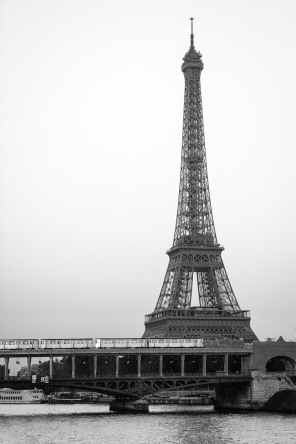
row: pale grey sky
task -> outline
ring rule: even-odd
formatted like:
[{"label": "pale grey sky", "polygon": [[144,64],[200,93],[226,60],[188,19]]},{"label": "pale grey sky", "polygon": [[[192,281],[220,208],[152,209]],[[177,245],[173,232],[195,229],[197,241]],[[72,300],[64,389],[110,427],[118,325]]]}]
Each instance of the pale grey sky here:
[{"label": "pale grey sky", "polygon": [[241,309],[251,309],[253,329],[260,339],[282,335],[287,339],[296,338],[295,307],[295,180],[296,26],[296,4],[294,0],[149,0],[1,0],[0,5],[0,209],[0,289],[0,337],[140,337],[144,330],[144,315],[154,311],[168,262],[165,252],[172,244],[177,205],[181,148],[184,82],[181,70],[182,58],[189,47],[190,17],[195,17],[195,44],[203,55],[202,90],[210,187],[215,223],[219,242],[226,247],[222,257]]}]

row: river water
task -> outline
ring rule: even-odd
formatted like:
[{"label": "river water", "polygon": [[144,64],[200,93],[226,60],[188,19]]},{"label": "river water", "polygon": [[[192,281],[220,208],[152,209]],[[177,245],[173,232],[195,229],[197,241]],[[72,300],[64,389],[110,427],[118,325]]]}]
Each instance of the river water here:
[{"label": "river water", "polygon": [[213,411],[212,407],[188,406],[150,406],[150,414],[121,414],[109,412],[109,406],[92,404],[76,405],[4,405],[0,405],[0,444],[64,444],[68,443],[95,444],[199,444],[296,444],[296,415],[290,414],[255,413],[233,414],[217,413]]}]

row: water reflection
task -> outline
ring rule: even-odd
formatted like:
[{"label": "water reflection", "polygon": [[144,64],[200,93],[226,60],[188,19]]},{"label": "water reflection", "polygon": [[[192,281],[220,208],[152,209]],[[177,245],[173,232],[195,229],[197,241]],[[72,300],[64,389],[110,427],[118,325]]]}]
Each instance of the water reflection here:
[{"label": "water reflection", "polygon": [[44,405],[0,405],[0,426],[1,430],[0,443],[11,444],[19,443],[30,444],[34,442],[42,444],[72,443],[103,444],[162,444],[166,443],[175,444],[271,444],[291,444],[295,442],[294,434],[296,423],[295,415],[260,413],[234,414],[218,414],[209,407],[189,406],[151,406],[151,414],[122,414],[110,413],[107,405]]}]

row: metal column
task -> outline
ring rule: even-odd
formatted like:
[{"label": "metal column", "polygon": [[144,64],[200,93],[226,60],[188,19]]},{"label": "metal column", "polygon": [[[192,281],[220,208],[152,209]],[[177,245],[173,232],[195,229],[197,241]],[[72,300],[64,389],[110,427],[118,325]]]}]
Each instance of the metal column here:
[{"label": "metal column", "polygon": [[94,355],[94,378],[98,377],[97,376],[97,355]]},{"label": "metal column", "polygon": [[9,357],[7,356],[5,356],[5,364],[4,375],[4,379],[8,379],[9,377],[8,373]]},{"label": "metal column", "polygon": [[53,377],[53,358],[51,355],[49,358],[49,378],[52,379]]},{"label": "metal column", "polygon": [[162,377],[163,377],[163,356],[161,353],[159,356],[159,376]]},{"label": "metal column", "polygon": [[207,364],[206,360],[207,356],[206,354],[203,354],[202,367],[202,375],[205,376],[207,375]]},{"label": "metal column", "polygon": [[181,376],[185,376],[185,356],[183,353],[181,356]]},{"label": "metal column", "polygon": [[31,357],[29,356],[27,356],[27,373],[29,379],[31,376]]},{"label": "metal column", "polygon": [[72,377],[74,380],[75,376],[75,355],[72,355]]},{"label": "metal column", "polygon": [[116,370],[115,374],[116,372],[116,377],[120,376],[119,375],[119,356],[117,353],[116,358]]},{"label": "metal column", "polygon": [[141,356],[139,353],[138,358],[138,377],[141,377]]},{"label": "metal column", "polygon": [[225,354],[224,357],[224,373],[227,375],[229,371],[228,366],[228,354]]}]

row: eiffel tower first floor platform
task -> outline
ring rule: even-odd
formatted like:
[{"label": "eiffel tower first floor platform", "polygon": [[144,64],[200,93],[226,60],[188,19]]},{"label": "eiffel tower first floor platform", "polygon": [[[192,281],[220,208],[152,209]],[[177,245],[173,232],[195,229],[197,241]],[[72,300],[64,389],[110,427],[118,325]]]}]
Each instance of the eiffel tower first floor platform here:
[{"label": "eiffel tower first floor platform", "polygon": [[193,307],[189,309],[165,309],[153,312],[145,317],[145,331],[143,337],[150,338],[188,338],[221,339],[228,338],[235,339],[240,339],[251,342],[258,339],[250,327],[250,312],[241,310],[231,311],[221,310],[217,308],[207,308]]}]

